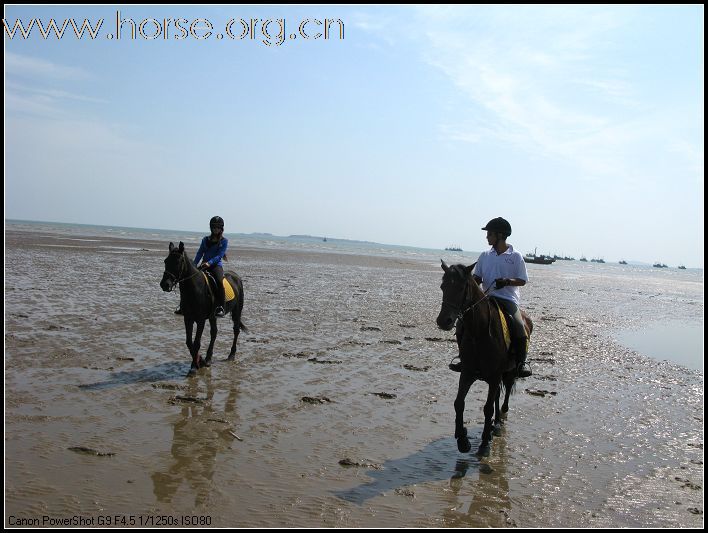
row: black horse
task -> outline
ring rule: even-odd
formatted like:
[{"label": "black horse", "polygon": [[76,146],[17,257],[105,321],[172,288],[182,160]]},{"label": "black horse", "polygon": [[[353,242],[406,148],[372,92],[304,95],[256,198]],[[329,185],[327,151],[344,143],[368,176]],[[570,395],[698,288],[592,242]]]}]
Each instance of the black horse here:
[{"label": "black horse", "polygon": [[[207,275],[197,268],[187,256],[182,241],[177,248],[170,242],[168,255],[165,261],[165,270],[160,285],[164,292],[172,291],[179,283],[180,293],[180,305],[184,318],[186,333],[186,343],[192,357],[192,364],[189,372],[190,376],[203,366],[210,366],[215,340],[217,336],[217,323],[215,315],[215,287],[210,286]],[[234,337],[228,360],[232,362],[235,358],[237,342],[240,330],[248,331],[241,320],[244,299],[243,284],[239,276],[231,272],[225,272],[224,277],[232,287],[235,297],[224,305],[225,313],[231,312],[233,324]],[[199,356],[200,342],[207,318],[210,325],[210,343],[204,360]],[[193,325],[196,321],[197,327],[196,333],[192,341]]]},{"label": "black horse", "polygon": [[[442,261],[444,273],[441,288],[443,292],[442,308],[436,321],[441,329],[448,331],[457,324],[456,333],[462,367],[456,399],[454,405],[456,414],[455,425],[455,436],[460,453],[467,453],[471,448],[463,418],[466,396],[472,384],[477,380],[485,381],[489,386],[488,395],[484,407],[485,423],[480,446],[476,455],[489,456],[493,428],[495,434],[499,434],[503,423],[502,413],[507,414],[509,398],[517,375],[515,355],[509,353],[504,337],[503,326],[496,306],[482,290],[472,276],[473,266],[455,265],[449,266]],[[522,311],[529,338],[533,327],[530,318]],[[505,389],[505,399],[500,413],[499,402],[502,382]],[[492,413],[496,416],[492,424]]]}]

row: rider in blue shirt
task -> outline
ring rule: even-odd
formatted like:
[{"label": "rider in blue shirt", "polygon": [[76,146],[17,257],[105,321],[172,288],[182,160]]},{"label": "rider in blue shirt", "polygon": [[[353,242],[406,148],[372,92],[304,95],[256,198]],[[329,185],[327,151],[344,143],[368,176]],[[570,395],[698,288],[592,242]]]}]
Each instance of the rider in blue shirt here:
[{"label": "rider in blue shirt", "polygon": [[[218,317],[224,317],[224,312],[225,296],[223,284],[224,275],[222,261],[225,258],[228,245],[228,239],[223,236],[224,222],[220,216],[211,217],[210,224],[211,234],[203,238],[194,260],[194,265],[203,270],[207,270],[212,274],[216,281],[217,287],[217,298],[215,314]],[[174,312],[177,314],[182,314],[179,308]]]},{"label": "rider in blue shirt", "polygon": [[210,226],[211,234],[203,238],[194,261],[195,266],[203,270],[208,270],[214,277],[217,283],[218,300],[217,301],[216,316],[224,317],[224,299],[225,297],[223,283],[224,275],[222,261],[226,253],[228,245],[228,239],[223,237],[224,223],[223,218],[216,216],[210,220]]}]

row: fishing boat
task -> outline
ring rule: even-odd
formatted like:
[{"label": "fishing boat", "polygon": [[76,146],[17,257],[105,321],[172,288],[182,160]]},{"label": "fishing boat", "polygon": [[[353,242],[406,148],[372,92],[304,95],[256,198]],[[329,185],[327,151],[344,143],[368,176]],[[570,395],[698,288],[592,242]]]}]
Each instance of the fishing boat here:
[{"label": "fishing boat", "polygon": [[542,264],[546,265],[551,264],[557,260],[552,257],[545,255],[537,255],[536,252],[537,249],[535,249],[533,254],[528,254],[524,256],[525,263]]},{"label": "fishing boat", "polygon": [[678,268],[679,269],[685,269],[687,268],[683,265],[679,265]]},{"label": "fishing boat", "polygon": [[447,251],[456,251],[461,252],[463,251],[461,247],[457,246],[451,246],[444,249]]},{"label": "fishing boat", "polygon": [[667,268],[669,267],[665,264],[660,263],[656,262],[658,263],[653,264],[653,267],[660,268]]},{"label": "fishing boat", "polygon": [[619,264],[623,265],[627,265],[627,262],[625,260],[621,260],[620,259]]}]

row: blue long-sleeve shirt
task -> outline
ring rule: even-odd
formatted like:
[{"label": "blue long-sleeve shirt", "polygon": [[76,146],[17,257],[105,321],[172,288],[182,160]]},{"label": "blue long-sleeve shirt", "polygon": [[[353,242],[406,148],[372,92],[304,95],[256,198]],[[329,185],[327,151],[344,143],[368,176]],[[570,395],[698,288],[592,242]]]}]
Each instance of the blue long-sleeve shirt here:
[{"label": "blue long-sleeve shirt", "polygon": [[224,237],[217,243],[210,242],[210,236],[205,236],[202,240],[194,261],[194,265],[198,266],[201,259],[208,263],[210,267],[217,265],[222,266],[222,260],[227,251],[228,239]]}]

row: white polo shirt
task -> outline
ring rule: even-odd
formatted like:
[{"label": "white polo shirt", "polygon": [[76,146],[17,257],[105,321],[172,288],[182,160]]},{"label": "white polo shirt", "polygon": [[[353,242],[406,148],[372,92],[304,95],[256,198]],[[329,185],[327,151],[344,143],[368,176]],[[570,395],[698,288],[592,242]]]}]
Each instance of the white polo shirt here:
[{"label": "white polo shirt", "polygon": [[[515,251],[511,245],[508,245],[508,249],[503,254],[498,254],[493,247],[489,250],[482,253],[479,257],[472,274],[482,278],[482,288],[486,291],[490,286],[494,285],[494,281],[499,278],[515,278],[528,281],[528,275],[523,257],[520,252]],[[500,289],[494,290],[490,290],[489,295],[498,298],[511,300],[520,306],[520,291],[518,286],[507,286]]]}]

